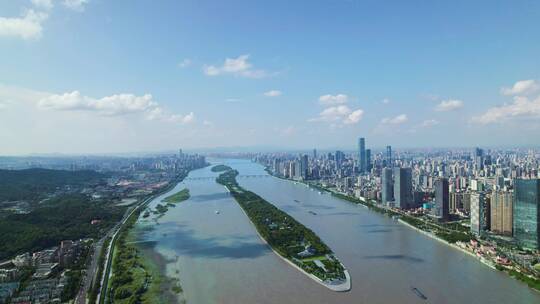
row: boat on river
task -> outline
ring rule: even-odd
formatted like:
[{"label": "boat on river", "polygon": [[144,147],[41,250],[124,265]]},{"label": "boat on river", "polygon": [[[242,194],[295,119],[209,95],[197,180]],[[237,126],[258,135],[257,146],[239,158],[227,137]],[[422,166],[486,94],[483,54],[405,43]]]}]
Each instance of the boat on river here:
[{"label": "boat on river", "polygon": [[411,290],[420,298],[424,300],[427,300],[427,298],[419,289],[415,287],[411,287]]}]

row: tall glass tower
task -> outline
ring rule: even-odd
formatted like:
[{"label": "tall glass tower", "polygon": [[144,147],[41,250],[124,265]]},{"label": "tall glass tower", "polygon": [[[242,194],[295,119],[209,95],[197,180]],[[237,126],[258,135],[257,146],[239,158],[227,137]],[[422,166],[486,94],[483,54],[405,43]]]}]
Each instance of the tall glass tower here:
[{"label": "tall glass tower", "polygon": [[365,142],[365,138],[361,137],[363,138],[359,138],[358,145],[358,149],[359,169],[360,173],[364,173],[366,170],[366,157]]},{"label": "tall glass tower", "polygon": [[513,232],[515,240],[523,247],[533,249],[540,249],[540,231],[539,227],[540,217],[540,179],[515,179],[514,184],[513,222]]},{"label": "tall glass tower", "polygon": [[402,209],[406,209],[410,207],[413,203],[412,190],[412,168],[403,168],[395,167],[394,170],[394,195],[395,207]]},{"label": "tall glass tower", "polygon": [[389,145],[387,146],[386,147],[386,166],[390,168],[394,167],[393,166],[392,161],[392,149],[390,145]]}]

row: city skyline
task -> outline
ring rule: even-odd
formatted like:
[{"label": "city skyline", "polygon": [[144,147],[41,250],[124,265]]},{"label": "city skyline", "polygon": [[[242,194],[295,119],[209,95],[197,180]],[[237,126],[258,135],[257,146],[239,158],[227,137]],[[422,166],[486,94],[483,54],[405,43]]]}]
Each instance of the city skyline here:
[{"label": "city skyline", "polygon": [[[459,2],[453,5],[398,3],[391,5],[345,1],[298,3],[279,1],[270,4],[235,1],[227,4],[195,1],[129,4],[125,2],[22,0],[0,3],[0,66],[4,72],[0,77],[0,140],[5,143],[0,149],[0,155],[25,155],[35,153],[91,154],[167,151],[180,146],[189,149],[271,147],[275,149],[355,149],[355,138],[366,137],[372,147],[451,147],[540,146],[540,74],[538,27],[539,13],[536,3],[512,3],[492,4]],[[325,23],[329,15],[342,17]]]}]

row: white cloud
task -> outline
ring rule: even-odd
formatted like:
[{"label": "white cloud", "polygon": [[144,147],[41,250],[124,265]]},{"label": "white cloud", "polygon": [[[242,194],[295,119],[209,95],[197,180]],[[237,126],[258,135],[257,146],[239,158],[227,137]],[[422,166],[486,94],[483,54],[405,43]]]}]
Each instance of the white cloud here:
[{"label": "white cloud", "polygon": [[77,11],[84,11],[85,7],[85,5],[90,1],[88,0],[64,0],[63,3],[63,5],[67,8]]},{"label": "white cloud", "polygon": [[268,97],[277,97],[282,95],[282,92],[278,90],[271,90],[264,93],[264,95]]},{"label": "white cloud", "polygon": [[463,101],[454,99],[449,99],[451,100],[446,100],[442,101],[435,107],[435,111],[442,112],[453,111],[463,107]]},{"label": "white cloud", "polygon": [[203,72],[208,76],[215,76],[227,74],[233,75],[241,77],[252,78],[263,78],[269,76],[269,75],[266,71],[262,70],[253,69],[253,65],[248,61],[250,55],[246,54],[240,56],[237,58],[226,58],[222,66],[218,66],[208,65],[203,66]]},{"label": "white cloud", "polygon": [[390,103],[390,99],[386,98],[385,98],[380,102],[384,104],[389,104]]},{"label": "white cloud", "polygon": [[401,114],[392,118],[383,118],[381,121],[382,124],[390,124],[395,125],[402,124],[408,121],[408,118],[406,114]]},{"label": "white cloud", "polygon": [[153,101],[152,96],[148,94],[141,96],[136,96],[132,94],[117,94],[97,99],[81,95],[79,91],[73,91],[73,92],[60,95],[52,95],[39,101],[39,106],[43,108],[58,110],[82,110],[95,111],[102,115],[110,116],[121,115],[138,112],[144,112],[158,105]]},{"label": "white cloud", "polygon": [[38,107],[43,109],[61,111],[84,111],[93,112],[101,116],[118,116],[132,114],[143,114],[149,120],[161,121],[173,123],[188,124],[196,121],[195,115],[192,111],[188,115],[172,114],[163,109],[153,98],[149,93],[142,96],[138,96],[131,94],[117,94],[97,99],[83,95],[78,91],[68,92],[70,93],[58,94],[51,94],[38,100]]},{"label": "white cloud", "polygon": [[224,100],[227,102],[239,102],[242,100],[238,98],[228,98]]},{"label": "white cloud", "polygon": [[48,14],[43,12],[38,12],[32,9],[28,9],[23,13],[21,17],[8,18],[4,17],[0,17],[0,36],[16,37],[21,38],[26,40],[29,39],[40,38],[43,30],[42,23],[48,18]]},{"label": "white cloud", "polygon": [[526,80],[518,81],[510,88],[505,87],[501,88],[501,94],[506,95],[525,95],[536,92],[540,89],[540,84],[537,80],[529,79],[531,80]]},{"label": "white cloud", "polygon": [[344,94],[340,94],[334,95],[326,94],[328,95],[323,95],[319,97],[319,103],[323,105],[333,105],[344,104],[348,102],[348,96]]},{"label": "white cloud", "polygon": [[501,106],[490,108],[482,115],[473,117],[471,121],[474,123],[482,124],[501,123],[512,119],[523,118],[531,118],[540,119],[540,96],[536,97],[533,101],[526,97],[520,96],[515,96],[514,101],[510,104],[505,104]]},{"label": "white cloud", "polygon": [[192,61],[191,60],[186,58],[187,59],[185,59],[177,65],[181,68],[184,68],[189,67],[192,63]]},{"label": "white cloud", "polygon": [[166,111],[160,106],[156,106],[146,112],[146,118],[149,120],[158,121],[162,121],[171,123],[188,124],[195,122],[196,120],[195,114],[192,112],[186,115],[176,114],[171,114]]},{"label": "white cloud", "polygon": [[174,114],[168,117],[168,121],[175,123],[187,124],[192,123],[196,121],[195,114],[192,112],[190,112],[190,113],[186,115]]},{"label": "white cloud", "polygon": [[424,120],[420,126],[425,128],[434,126],[439,124],[439,121],[438,121],[434,119],[430,119],[428,120]]},{"label": "white cloud", "polygon": [[37,8],[48,10],[52,9],[54,5],[53,4],[52,0],[31,0],[32,5],[36,7]]},{"label": "white cloud", "polygon": [[364,111],[361,108],[350,113],[344,121],[345,124],[355,124],[359,122],[362,119]]},{"label": "white cloud", "polygon": [[338,105],[329,107],[320,112],[318,117],[307,120],[313,122],[324,122],[333,123],[333,125],[340,124],[354,124],[358,123],[361,119],[363,115],[364,111],[360,109],[353,111],[346,105]]}]

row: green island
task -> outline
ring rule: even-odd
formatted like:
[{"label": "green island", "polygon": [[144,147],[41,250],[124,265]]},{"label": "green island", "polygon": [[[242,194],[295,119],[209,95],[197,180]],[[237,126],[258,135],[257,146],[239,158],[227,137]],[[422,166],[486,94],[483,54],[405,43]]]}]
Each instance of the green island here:
[{"label": "green island", "polygon": [[186,200],[190,198],[190,194],[189,189],[186,188],[174,194],[163,199],[164,202],[169,203],[179,203]]},{"label": "green island", "polygon": [[[178,192],[163,199],[162,202],[168,203],[165,205],[161,204],[157,204],[153,213],[162,215],[166,213],[167,212],[169,207],[175,207],[175,204],[182,202],[190,198],[189,188],[188,190],[187,188]],[[146,213],[142,216],[144,217],[148,217],[149,213],[144,212]]]},{"label": "green island", "polygon": [[225,186],[236,200],[255,226],[261,238],[265,240],[274,251],[288,262],[298,268],[323,285],[334,291],[350,291],[350,280],[347,272],[328,246],[312,231],[281,210],[254,193],[241,188],[235,179],[239,172],[228,167],[227,171],[218,176],[217,182]]},{"label": "green island", "polygon": [[211,168],[211,171],[214,172],[222,172],[227,171],[231,169],[230,167],[222,164],[218,165],[216,165]]}]

